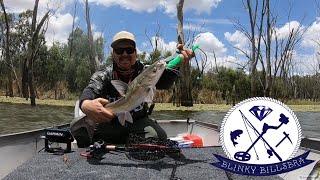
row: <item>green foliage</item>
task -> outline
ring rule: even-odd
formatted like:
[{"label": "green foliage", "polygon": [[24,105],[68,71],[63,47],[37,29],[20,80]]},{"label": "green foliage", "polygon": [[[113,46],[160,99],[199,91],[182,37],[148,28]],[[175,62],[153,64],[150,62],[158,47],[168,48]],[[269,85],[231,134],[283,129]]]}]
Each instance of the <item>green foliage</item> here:
[{"label": "green foliage", "polygon": [[164,58],[166,58],[172,55],[172,52],[170,51],[166,51],[163,57]]},{"label": "green foliage", "polygon": [[192,67],[191,68],[191,75],[192,87],[202,88],[203,82],[202,84],[203,78],[204,77],[200,77],[200,73],[199,69]]},{"label": "green foliage", "polygon": [[80,60],[85,58],[89,57],[89,44],[87,36],[84,32],[84,31],[79,28],[79,27],[74,30],[73,36],[70,34],[68,41],[69,47],[70,49],[71,41],[72,40],[73,40],[72,51],[72,56],[76,61],[76,65],[78,65],[80,64]]},{"label": "green foliage", "polygon": [[[66,89],[72,92],[77,93],[81,92],[87,85],[91,76],[90,69],[91,65],[89,59],[89,48],[87,33],[78,27],[69,36],[67,44],[61,44],[57,41],[51,48],[45,45],[46,40],[44,34],[39,34],[39,47],[33,64],[35,80],[37,86],[45,87],[46,90],[51,90],[56,87],[57,83],[64,81],[68,83]],[[200,77],[199,69],[192,67],[191,72],[191,76],[192,86],[195,92],[193,95],[198,102],[206,102],[206,98],[213,102],[221,102],[222,99],[228,99],[233,93],[238,101],[250,97],[250,75],[247,75],[244,71],[221,67],[216,70],[210,70],[206,72]],[[27,51],[31,36],[31,23],[32,11],[28,10],[17,15],[13,14],[9,14],[9,25],[12,30],[10,34],[10,56],[13,62],[14,69],[21,84],[21,69],[26,58]],[[320,74],[314,75],[286,77],[288,79],[282,79],[279,77],[272,77],[273,81],[273,85],[271,94],[275,98],[287,98],[306,99],[315,100],[320,99]],[[158,50],[154,50],[148,57],[148,52],[140,52],[137,59],[145,63],[153,63],[161,58],[165,58],[172,55],[169,51],[163,54]],[[98,57],[101,61],[105,60],[104,67],[113,63],[111,54],[105,57],[104,50],[104,40],[102,36],[94,41]],[[3,57],[0,57],[0,87],[5,90],[7,81],[6,76],[8,69]],[[265,76],[262,72],[258,71],[255,80],[256,92],[256,96],[263,96],[263,88],[261,84],[266,84],[258,80],[263,80]],[[2,41],[5,33],[4,28],[0,28],[1,39]],[[4,27],[3,18],[0,12],[0,26]],[[1,41],[1,51],[3,45]]]},{"label": "green foliage", "polygon": [[103,66],[108,66],[112,65],[113,62],[112,55],[111,53],[106,59],[105,64],[104,62]]},{"label": "green foliage", "polygon": [[232,68],[220,67],[217,71],[213,70],[209,71],[206,73],[204,75],[201,79],[195,77],[199,77],[199,70],[195,69],[192,73],[193,85],[195,87],[199,87],[213,91],[220,92],[222,93],[222,98],[226,100],[227,96],[230,96],[233,91],[233,86],[235,86],[235,92],[234,92],[237,99],[240,100],[249,97],[250,93],[250,79],[248,75],[246,75],[244,71],[231,69]]},{"label": "green foliage", "polygon": [[161,55],[161,52],[157,49],[150,54],[150,59],[149,60],[150,64],[151,64],[160,59]]},{"label": "green foliage", "polygon": [[209,72],[205,73],[201,80],[201,87],[205,88],[206,89],[213,90],[211,91],[219,90],[218,85],[218,81],[217,83],[218,78],[216,73],[213,71],[207,71]]},{"label": "green foliage", "polygon": [[76,75],[75,79],[76,85],[78,89],[77,91],[80,92],[88,85],[91,74],[90,71],[90,63],[89,59],[88,59],[81,61],[81,62],[77,68],[75,76]]},{"label": "green foliage", "polygon": [[147,56],[146,58],[147,52],[143,51],[145,52],[143,52],[139,54],[138,55],[137,59],[142,62],[146,63],[147,61]]},{"label": "green foliage", "polygon": [[66,60],[65,65],[63,71],[65,75],[65,79],[67,82],[69,87],[67,88],[72,92],[79,92],[77,91],[76,76],[76,71],[78,69],[74,67],[77,67],[76,62],[73,58],[70,58]]},{"label": "green foliage", "polygon": [[55,44],[49,49],[48,62],[47,69],[48,69],[47,73],[47,77],[49,81],[50,87],[52,88],[56,86],[57,82],[62,81],[64,77],[62,73],[64,68],[65,63],[65,59],[63,56],[62,48],[58,45],[60,44]]}]

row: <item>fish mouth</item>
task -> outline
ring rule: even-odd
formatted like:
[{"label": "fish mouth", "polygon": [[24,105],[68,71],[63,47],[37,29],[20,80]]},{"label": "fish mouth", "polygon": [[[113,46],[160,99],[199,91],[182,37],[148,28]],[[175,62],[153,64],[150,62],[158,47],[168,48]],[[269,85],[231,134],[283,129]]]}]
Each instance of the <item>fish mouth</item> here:
[{"label": "fish mouth", "polygon": [[167,64],[165,61],[161,60],[158,62],[158,66],[159,70],[164,68]]}]

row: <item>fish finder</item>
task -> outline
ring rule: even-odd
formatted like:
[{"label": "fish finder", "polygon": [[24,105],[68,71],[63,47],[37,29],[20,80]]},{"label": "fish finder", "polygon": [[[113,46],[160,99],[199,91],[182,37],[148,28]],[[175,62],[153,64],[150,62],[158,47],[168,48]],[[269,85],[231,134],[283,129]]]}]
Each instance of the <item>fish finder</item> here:
[{"label": "fish finder", "polygon": [[[56,152],[58,148],[54,148],[50,147],[49,143],[52,142],[62,143],[66,143],[67,145],[66,149],[63,151],[66,153],[71,152],[71,143],[72,143],[74,139],[70,131],[66,129],[62,129],[50,128],[44,130],[45,134],[44,138],[45,140],[45,151],[50,152]],[[60,150],[61,152],[61,149]]]}]

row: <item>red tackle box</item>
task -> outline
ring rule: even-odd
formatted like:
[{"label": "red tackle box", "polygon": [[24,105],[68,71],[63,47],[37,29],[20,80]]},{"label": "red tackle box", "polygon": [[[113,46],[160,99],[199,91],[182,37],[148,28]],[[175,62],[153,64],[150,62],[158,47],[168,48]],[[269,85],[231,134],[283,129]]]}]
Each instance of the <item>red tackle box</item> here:
[{"label": "red tackle box", "polygon": [[203,142],[202,138],[197,135],[193,134],[191,134],[183,136],[183,139],[193,141],[193,144],[191,144],[191,147],[203,147]]}]

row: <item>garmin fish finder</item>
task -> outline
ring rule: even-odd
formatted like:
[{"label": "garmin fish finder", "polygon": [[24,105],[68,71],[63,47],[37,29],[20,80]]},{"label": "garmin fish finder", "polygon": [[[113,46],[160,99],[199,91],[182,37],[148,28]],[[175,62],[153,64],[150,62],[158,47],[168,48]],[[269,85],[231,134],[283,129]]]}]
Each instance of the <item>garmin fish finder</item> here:
[{"label": "garmin fish finder", "polygon": [[[45,140],[45,151],[50,152],[57,152],[57,148],[54,148],[50,147],[50,144],[54,142],[61,143],[66,143],[67,145],[66,149],[63,151],[66,153],[71,152],[71,143],[74,139],[70,131],[66,129],[62,129],[50,128],[44,130],[45,134],[44,138]],[[61,148],[58,150],[61,151]]]}]

